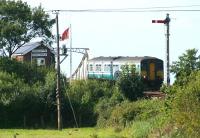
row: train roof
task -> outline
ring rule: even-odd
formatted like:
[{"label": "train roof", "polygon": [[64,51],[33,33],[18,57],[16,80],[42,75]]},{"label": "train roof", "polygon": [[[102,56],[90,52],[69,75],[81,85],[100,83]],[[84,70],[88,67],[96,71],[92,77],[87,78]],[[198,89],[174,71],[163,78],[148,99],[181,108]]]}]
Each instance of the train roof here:
[{"label": "train roof", "polygon": [[141,57],[135,56],[136,57],[122,56],[118,56],[114,57],[108,56],[110,57],[99,56],[101,57],[96,57],[89,60],[90,61],[134,61],[139,62],[145,59],[159,59],[155,57],[145,56]]}]

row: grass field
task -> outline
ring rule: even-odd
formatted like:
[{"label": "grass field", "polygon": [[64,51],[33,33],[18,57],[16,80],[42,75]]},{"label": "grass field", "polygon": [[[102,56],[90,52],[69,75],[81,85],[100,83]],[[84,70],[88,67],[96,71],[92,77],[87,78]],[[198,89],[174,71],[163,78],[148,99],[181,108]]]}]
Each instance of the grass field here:
[{"label": "grass field", "polygon": [[[0,129],[0,138],[127,138],[128,136],[123,131],[119,132],[113,131],[115,130],[111,128],[107,129],[88,128],[81,128],[79,129],[63,129],[62,131],[54,130],[44,130],[40,129],[36,130],[20,129]],[[16,135],[16,137],[13,136]]]}]

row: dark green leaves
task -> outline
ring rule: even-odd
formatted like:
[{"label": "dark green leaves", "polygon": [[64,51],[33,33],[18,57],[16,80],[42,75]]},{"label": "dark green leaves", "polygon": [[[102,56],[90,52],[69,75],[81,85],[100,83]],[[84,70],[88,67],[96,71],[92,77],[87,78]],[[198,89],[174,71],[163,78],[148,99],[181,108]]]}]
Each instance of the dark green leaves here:
[{"label": "dark green leaves", "polygon": [[29,5],[28,6],[26,2],[18,1],[10,1],[0,0],[0,19],[1,17],[0,24],[0,45],[4,47],[7,51],[9,55],[10,58],[16,49],[20,47],[24,44],[28,42],[32,39],[37,37],[41,37],[44,41],[49,42],[50,42],[53,37],[51,30],[52,27],[55,22],[55,20],[50,19],[48,14],[45,13],[41,6],[31,9]]},{"label": "dark green leaves", "polygon": [[173,63],[171,67],[171,72],[175,74],[176,76],[176,80],[177,78],[176,83],[178,83],[180,85],[184,85],[187,81],[188,76],[194,71],[196,71],[200,70],[200,54],[199,56],[197,55],[198,51],[197,49],[190,49],[185,52],[187,53],[185,53],[181,56],[180,56],[178,61],[174,62]]},{"label": "dark green leaves", "polygon": [[138,73],[136,73],[136,70],[135,65],[125,65],[124,67],[123,65],[122,72],[119,78],[118,83],[119,88],[126,98],[127,97],[129,100],[134,101],[132,100],[137,100],[139,98],[143,96],[143,84],[141,79]]}]

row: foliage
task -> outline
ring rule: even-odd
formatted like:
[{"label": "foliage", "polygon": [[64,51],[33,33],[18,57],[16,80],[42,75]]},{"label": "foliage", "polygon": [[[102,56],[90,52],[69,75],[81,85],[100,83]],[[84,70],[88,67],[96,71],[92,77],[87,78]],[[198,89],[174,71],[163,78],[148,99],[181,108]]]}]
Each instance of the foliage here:
[{"label": "foliage", "polygon": [[15,78],[17,77],[13,74],[11,74],[11,75],[5,72],[0,72],[0,101],[3,105],[7,105],[11,103],[12,101],[16,101],[14,100],[25,91],[26,91],[27,85],[26,87],[22,80]]},{"label": "foliage", "polygon": [[126,65],[122,67],[122,73],[121,73],[119,78],[118,83],[119,88],[124,95],[126,97],[130,100],[133,101],[138,99],[139,98],[143,97],[143,91],[144,89],[142,81],[140,75],[136,72],[136,68],[135,65]]},{"label": "foliage", "polygon": [[44,83],[46,74],[48,71],[52,71],[56,70],[54,68],[38,67],[37,65],[28,63],[25,62],[25,63],[18,62],[13,59],[12,60],[8,58],[0,58],[0,71],[2,71],[6,72],[10,74],[15,74],[16,76],[17,77],[24,80],[26,82],[24,83],[32,84],[36,83],[38,80]]},{"label": "foliage", "polygon": [[9,53],[9,57],[20,47],[34,38],[39,37],[43,37],[41,38],[45,40],[43,41],[49,41],[50,43],[50,39],[53,37],[51,31],[52,26],[55,22],[55,20],[53,20],[49,19],[49,15],[45,13],[41,6],[31,9],[29,5],[28,6],[26,2],[22,2],[21,0],[17,1],[14,1],[0,0],[0,19],[1,17],[0,24],[0,46],[3,46],[7,51]]},{"label": "foliage", "polygon": [[[78,118],[79,125],[83,125],[84,124],[85,126],[90,125],[88,126],[95,125],[96,123],[97,115],[100,116],[102,109],[100,105],[99,104],[99,107],[97,103],[105,101],[107,99],[111,98],[115,93],[115,91],[116,87],[112,84],[113,83],[108,81],[94,80],[82,80],[78,81],[78,80],[72,83],[70,87],[67,91],[74,107]],[[102,110],[106,110],[105,108]]]},{"label": "foliage", "polygon": [[161,91],[166,93],[167,95],[165,101],[165,113],[168,118],[167,122],[168,121],[164,127],[165,128],[160,128],[160,132],[165,133],[166,128],[167,130],[168,128],[168,133],[166,133],[169,137],[198,137],[200,132],[199,129],[200,125],[198,120],[200,120],[199,116],[200,112],[199,104],[200,80],[199,81],[200,73],[200,56],[197,55],[198,50],[194,49],[189,49],[183,55],[179,57],[179,61],[173,63],[171,70],[176,76],[176,80],[173,86],[167,86],[163,85],[161,89]]},{"label": "foliage", "polygon": [[190,49],[185,52],[187,53],[185,53],[181,56],[180,56],[178,61],[174,62],[173,63],[171,67],[171,72],[175,74],[176,79],[175,84],[182,85],[180,86],[186,85],[184,84],[188,82],[188,76],[194,71],[200,70],[200,55],[197,55],[198,51],[197,49]]},{"label": "foliage", "polygon": [[4,128],[11,127],[36,127],[34,128],[41,127],[53,127],[55,123],[55,106],[55,91],[56,85],[55,80],[56,74],[54,69],[50,68],[37,67],[37,66],[26,63],[17,62],[17,61],[6,58],[0,58],[0,112],[0,127]]},{"label": "foliage", "polygon": [[136,121],[134,122],[133,123],[133,124],[131,128],[132,131],[131,131],[130,135],[135,138],[143,138],[148,137],[148,135],[153,128],[153,126],[152,122],[148,121]]},{"label": "foliage", "polygon": [[120,104],[115,106],[112,111],[111,115],[109,119],[109,122],[111,126],[122,126],[120,127],[130,126],[134,120],[147,120],[153,118],[161,113],[164,106],[163,101],[157,100],[138,100],[140,101],[132,102],[125,101]]},{"label": "foliage", "polygon": [[100,127],[106,127],[111,126],[109,122],[109,119],[113,110],[115,106],[119,105],[123,100],[124,102],[124,98],[121,94],[116,87],[115,88],[112,92],[112,95],[108,96],[105,96],[99,99],[99,102],[97,103],[95,107],[95,111],[98,116],[97,121],[97,126]]},{"label": "foliage", "polygon": [[200,71],[196,72],[191,73],[190,78],[189,76],[188,84],[182,87],[177,87],[177,91],[173,100],[172,104],[173,110],[173,118],[174,122],[178,129],[179,133],[184,133],[186,137],[187,136],[191,136],[195,137],[200,135],[200,115],[199,117],[200,111]]}]

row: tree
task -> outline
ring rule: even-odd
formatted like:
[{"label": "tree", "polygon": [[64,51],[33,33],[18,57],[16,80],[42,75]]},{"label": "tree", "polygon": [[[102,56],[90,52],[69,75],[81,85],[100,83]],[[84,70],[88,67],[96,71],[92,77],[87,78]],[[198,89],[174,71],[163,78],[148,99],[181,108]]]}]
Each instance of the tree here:
[{"label": "tree", "polygon": [[180,85],[184,85],[187,81],[188,80],[188,76],[194,71],[196,71],[200,70],[200,55],[197,55],[198,51],[197,49],[190,49],[185,51],[187,52],[185,53],[181,56],[180,56],[178,61],[172,63],[171,70],[171,72],[175,74],[176,80],[176,82],[175,83]]},{"label": "tree", "polygon": [[119,88],[124,95],[126,97],[130,100],[132,100],[130,101],[136,100],[141,97],[143,96],[143,89],[144,91],[143,84],[141,78],[137,72],[136,71],[135,65],[126,65],[122,67],[122,73],[121,73],[119,78],[118,83]]},{"label": "tree", "polygon": [[51,34],[51,29],[56,20],[52,19],[49,19],[49,15],[45,13],[41,6],[31,9],[29,5],[28,6],[26,2],[22,2],[21,0],[17,1],[14,1],[0,0],[0,44],[1,48],[2,48],[6,49],[9,55],[9,57],[20,47],[34,38],[39,37],[40,37],[46,42],[50,42],[53,37],[52,32]]},{"label": "tree", "polygon": [[[29,63],[23,63],[12,60],[7,57],[3,58],[0,58],[0,128],[13,127],[43,127],[47,126],[50,127],[54,126],[56,120],[54,119],[56,115],[55,114],[56,109],[55,102],[55,94],[56,86],[55,79],[56,73],[54,68],[39,67]],[[65,90],[61,84],[62,90]]]}]

